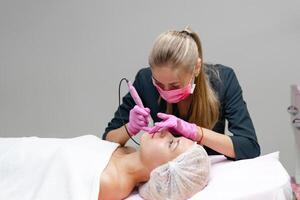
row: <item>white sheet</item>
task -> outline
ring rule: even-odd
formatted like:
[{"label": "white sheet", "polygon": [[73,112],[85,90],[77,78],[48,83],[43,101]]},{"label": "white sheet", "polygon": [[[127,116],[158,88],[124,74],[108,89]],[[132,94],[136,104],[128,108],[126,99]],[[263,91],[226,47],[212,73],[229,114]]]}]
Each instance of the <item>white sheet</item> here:
[{"label": "white sheet", "polygon": [[[210,156],[212,164],[212,171],[209,183],[206,188],[192,197],[191,200],[202,199],[204,200],[209,199],[236,200],[286,200],[293,199],[293,196],[290,184],[290,178],[287,172],[279,161],[279,152],[275,152],[252,159],[249,159],[237,161],[233,161],[227,160],[223,155],[214,156]],[[135,190],[126,200],[141,200],[142,198],[138,194]]]},{"label": "white sheet", "polygon": [[3,200],[97,200],[100,186],[100,179],[101,173],[106,166],[113,152],[118,146],[118,144],[101,140],[101,139],[93,135],[87,135],[73,138],[42,138],[34,137],[12,138],[0,138],[0,199]]}]

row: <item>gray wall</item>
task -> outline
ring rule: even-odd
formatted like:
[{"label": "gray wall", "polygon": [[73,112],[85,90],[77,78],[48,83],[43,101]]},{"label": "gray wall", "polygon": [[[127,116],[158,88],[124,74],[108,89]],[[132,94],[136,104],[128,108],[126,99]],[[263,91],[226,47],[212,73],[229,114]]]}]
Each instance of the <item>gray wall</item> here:
[{"label": "gray wall", "polygon": [[[281,161],[291,175],[294,174],[294,160],[295,156],[294,137],[286,109],[290,103],[290,84],[300,84],[299,52],[300,18],[300,2],[295,0],[281,1],[277,0],[211,1],[141,1],[137,0],[125,1],[82,1],[0,0],[0,137],[36,136],[45,137],[72,137],[87,134],[93,134],[101,136],[107,123],[112,117],[117,105],[117,87],[121,76],[133,79],[138,69],[147,65],[147,57],[153,41],[158,34],[169,29],[180,29],[189,24],[198,33],[202,40],[204,51],[204,60],[233,67],[237,74],[251,115],[257,131],[257,135],[262,148],[262,155],[280,150]],[[124,86],[123,94],[127,91]]]}]

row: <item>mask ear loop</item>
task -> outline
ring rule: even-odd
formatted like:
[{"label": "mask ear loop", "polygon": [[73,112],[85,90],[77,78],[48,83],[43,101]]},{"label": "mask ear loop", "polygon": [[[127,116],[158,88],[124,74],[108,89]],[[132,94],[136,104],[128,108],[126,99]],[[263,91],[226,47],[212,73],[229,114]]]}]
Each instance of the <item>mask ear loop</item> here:
[{"label": "mask ear loop", "polygon": [[194,94],[193,93],[195,89],[196,85],[194,82],[195,82],[195,77],[194,80],[192,84],[191,85],[191,89],[190,94]]},{"label": "mask ear loop", "polygon": [[[194,103],[194,93],[193,95],[196,86],[195,82],[196,78],[198,75],[194,75],[195,68],[194,66],[193,74],[194,78],[192,79],[194,79],[192,85],[191,83],[192,87],[191,85],[191,90],[190,94],[191,93],[190,95],[192,95],[192,98],[191,103],[188,110],[188,116],[191,116],[192,114],[192,106]],[[187,121],[189,121],[189,118],[187,118]]]},{"label": "mask ear loop", "polygon": [[190,94],[193,94],[194,91],[196,86],[195,81],[197,76],[195,74],[195,67],[194,67],[193,71],[192,75],[193,73],[192,77],[193,76],[192,80],[193,80],[191,84],[191,89]]}]

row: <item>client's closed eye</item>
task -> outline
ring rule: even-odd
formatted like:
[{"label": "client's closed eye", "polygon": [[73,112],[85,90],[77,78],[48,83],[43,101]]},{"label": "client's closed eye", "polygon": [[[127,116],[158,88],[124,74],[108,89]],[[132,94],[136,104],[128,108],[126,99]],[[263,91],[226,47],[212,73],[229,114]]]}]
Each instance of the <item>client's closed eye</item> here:
[{"label": "client's closed eye", "polygon": [[169,142],[169,149],[171,147],[174,140],[175,139],[171,139]]},{"label": "client's closed eye", "polygon": [[179,145],[179,140],[175,141],[174,142],[174,137],[173,139],[169,141],[169,149],[170,147],[171,151],[174,151]]}]

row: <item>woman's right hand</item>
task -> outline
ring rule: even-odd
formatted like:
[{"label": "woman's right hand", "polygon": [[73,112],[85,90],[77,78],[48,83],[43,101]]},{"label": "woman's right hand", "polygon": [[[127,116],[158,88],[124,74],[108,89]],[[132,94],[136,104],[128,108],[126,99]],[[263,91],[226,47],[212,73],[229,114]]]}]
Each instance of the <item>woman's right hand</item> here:
[{"label": "woman's right hand", "polygon": [[143,127],[147,127],[149,122],[150,110],[149,108],[143,108],[137,105],[135,105],[133,109],[130,110],[129,119],[129,121],[127,125],[128,130],[131,135],[135,135],[139,133],[142,129]]}]

